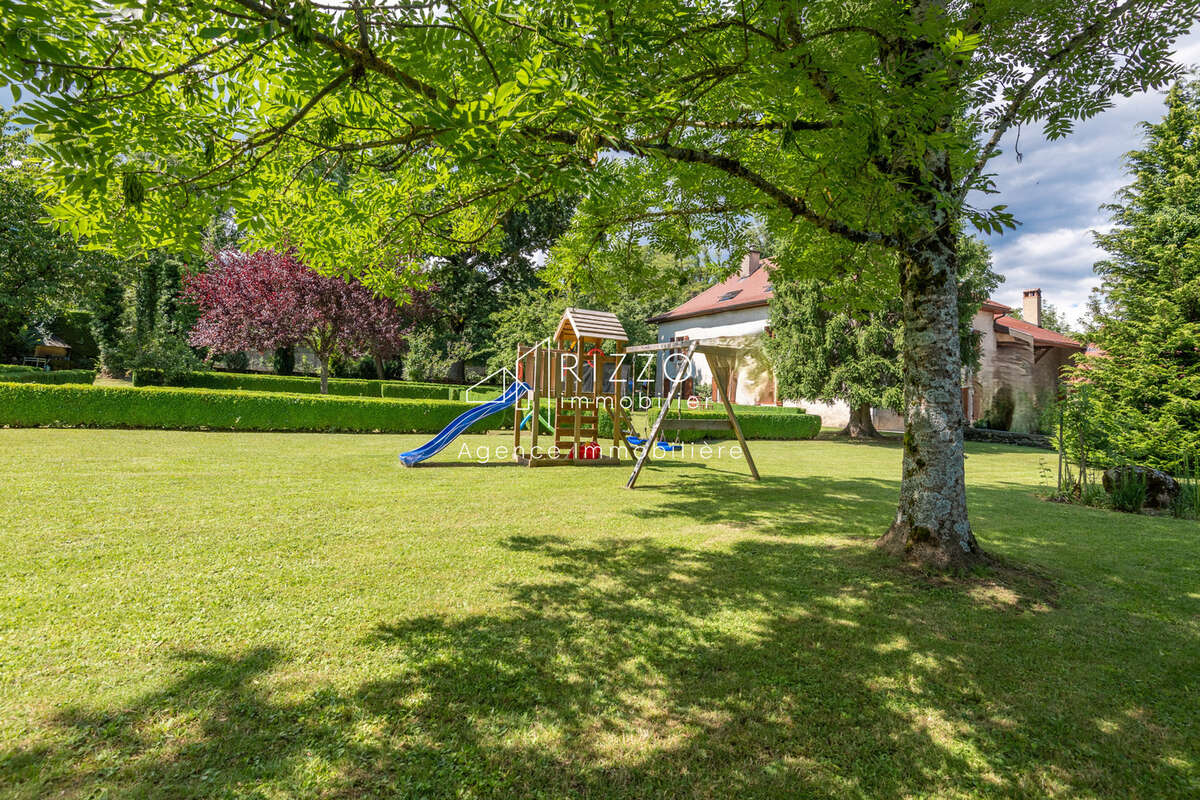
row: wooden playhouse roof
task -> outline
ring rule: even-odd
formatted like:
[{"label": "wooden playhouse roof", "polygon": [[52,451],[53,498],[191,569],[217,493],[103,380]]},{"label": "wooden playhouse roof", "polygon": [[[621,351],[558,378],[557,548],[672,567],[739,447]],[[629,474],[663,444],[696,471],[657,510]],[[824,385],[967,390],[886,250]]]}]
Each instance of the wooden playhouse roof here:
[{"label": "wooden playhouse roof", "polygon": [[567,308],[556,330],[555,339],[560,338],[565,326],[569,325],[575,337],[579,339],[586,338],[604,339],[625,342],[628,338],[623,326],[615,314],[601,311],[573,308]]}]

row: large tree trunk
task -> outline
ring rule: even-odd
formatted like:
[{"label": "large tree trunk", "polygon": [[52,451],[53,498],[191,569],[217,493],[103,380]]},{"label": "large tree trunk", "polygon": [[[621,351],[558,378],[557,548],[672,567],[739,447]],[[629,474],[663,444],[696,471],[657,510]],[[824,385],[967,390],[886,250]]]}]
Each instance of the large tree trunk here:
[{"label": "large tree trunk", "polygon": [[323,396],[328,394],[329,364],[329,358],[318,356],[320,367],[320,392]]},{"label": "large tree trunk", "polygon": [[381,356],[377,353],[373,353],[372,356],[377,377],[380,381],[384,379],[384,362]]},{"label": "large tree trunk", "polygon": [[870,404],[863,404],[851,409],[848,423],[841,431],[842,435],[847,435],[853,439],[867,439],[878,438],[879,434],[873,423]]},{"label": "large tree trunk", "polygon": [[963,570],[987,559],[974,538],[968,519],[965,491],[957,304],[957,233],[949,223],[912,247],[901,272],[901,294],[903,301],[903,352],[906,423],[899,505],[894,524],[877,542],[879,548],[900,557],[937,567]]}]

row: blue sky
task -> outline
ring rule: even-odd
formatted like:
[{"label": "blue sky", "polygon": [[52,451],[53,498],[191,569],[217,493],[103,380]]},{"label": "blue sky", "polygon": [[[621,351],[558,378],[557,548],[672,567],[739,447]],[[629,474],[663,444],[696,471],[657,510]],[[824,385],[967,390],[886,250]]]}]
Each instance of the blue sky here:
[{"label": "blue sky", "polygon": [[[1108,217],[1099,207],[1112,201],[1117,190],[1128,181],[1121,157],[1141,145],[1142,137],[1138,122],[1158,120],[1163,114],[1162,94],[1154,93],[1118,99],[1114,108],[1078,126],[1070,138],[1048,143],[1037,128],[1020,131],[1021,162],[1015,156],[1016,133],[1012,133],[1002,142],[1003,153],[990,164],[1001,194],[976,199],[981,206],[1006,203],[1022,224],[1015,230],[986,238],[994,253],[994,267],[1006,280],[993,294],[994,299],[1019,308],[1022,289],[1042,288],[1045,302],[1052,303],[1074,323],[1084,311],[1089,292],[1097,283],[1091,265],[1103,255],[1093,244],[1091,232],[1108,228]],[[1195,31],[1177,44],[1177,61],[1200,66],[1200,31]],[[13,101],[8,87],[0,88],[0,106],[11,107]]]},{"label": "blue sky", "polygon": [[[1104,255],[1093,244],[1091,231],[1109,228],[1108,216],[1101,209],[1129,179],[1123,168],[1123,154],[1140,147],[1143,137],[1138,122],[1159,120],[1164,112],[1162,93],[1152,93],[1117,99],[1116,107],[1078,126],[1071,137],[1048,143],[1037,129],[1023,129],[1020,138],[1021,163],[1017,162],[1014,150],[1015,134],[1008,135],[1002,144],[1004,152],[990,164],[1001,194],[984,197],[979,204],[992,205],[1006,203],[1022,224],[1015,230],[986,238],[994,253],[994,267],[1006,280],[993,294],[994,299],[1019,308],[1023,289],[1042,288],[1044,297],[1074,322],[1083,313],[1091,288],[1098,284],[1091,266]],[[1177,43],[1177,60],[1183,64],[1200,65],[1200,31],[1195,31]]]}]

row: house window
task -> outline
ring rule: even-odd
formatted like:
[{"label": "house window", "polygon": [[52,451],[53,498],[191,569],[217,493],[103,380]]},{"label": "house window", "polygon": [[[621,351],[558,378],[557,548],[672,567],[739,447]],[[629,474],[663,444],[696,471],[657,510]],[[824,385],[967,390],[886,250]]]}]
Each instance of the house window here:
[{"label": "house window", "polygon": [[725,293],[718,298],[718,302],[722,302],[730,300],[740,294],[742,290],[736,290]]}]

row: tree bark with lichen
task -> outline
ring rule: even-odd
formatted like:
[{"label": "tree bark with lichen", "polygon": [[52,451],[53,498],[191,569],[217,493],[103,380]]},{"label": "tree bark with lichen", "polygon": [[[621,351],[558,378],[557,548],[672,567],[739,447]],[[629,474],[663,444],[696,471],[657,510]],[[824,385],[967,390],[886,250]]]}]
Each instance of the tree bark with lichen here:
[{"label": "tree bark with lichen", "polygon": [[904,387],[906,420],[899,504],[894,522],[876,544],[884,551],[908,560],[944,569],[965,570],[987,559],[976,541],[968,519],[965,486],[959,340],[957,333],[957,268],[956,236],[950,225],[943,225],[912,250],[902,270]]}]

